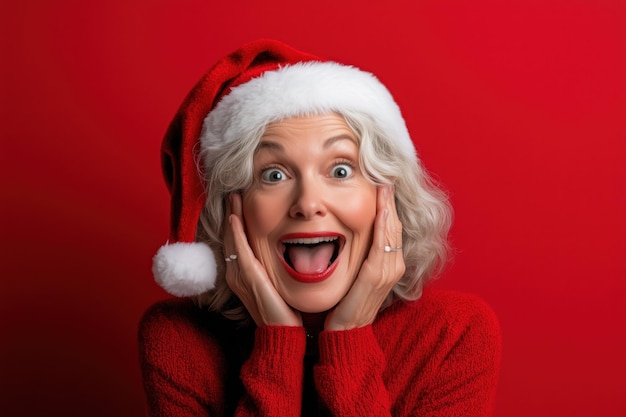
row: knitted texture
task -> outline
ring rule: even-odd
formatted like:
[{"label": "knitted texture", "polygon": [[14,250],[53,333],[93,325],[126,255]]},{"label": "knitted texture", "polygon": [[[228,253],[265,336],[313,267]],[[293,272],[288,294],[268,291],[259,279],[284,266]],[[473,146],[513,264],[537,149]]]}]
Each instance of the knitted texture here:
[{"label": "knitted texture", "polygon": [[420,300],[410,303],[398,302],[382,312],[372,326],[343,331],[320,333],[314,344],[319,351],[311,355],[304,328],[271,326],[256,329],[240,328],[216,314],[201,310],[185,299],[163,301],[155,305],[146,312],[140,324],[139,335],[140,357],[149,412],[149,416],[289,416],[312,415],[348,416],[428,416],[432,417],[485,416],[492,415],[500,359],[501,339],[499,326],[493,312],[478,298],[460,293],[427,289]]}]

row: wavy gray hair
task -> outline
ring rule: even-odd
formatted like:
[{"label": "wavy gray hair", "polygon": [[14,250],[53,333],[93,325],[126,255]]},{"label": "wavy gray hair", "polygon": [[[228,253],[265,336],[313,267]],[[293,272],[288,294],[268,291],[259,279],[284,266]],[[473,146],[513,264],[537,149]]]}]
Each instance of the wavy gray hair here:
[{"label": "wavy gray hair", "polygon": [[[366,178],[375,185],[394,184],[397,213],[403,226],[403,253],[406,269],[403,276],[393,289],[383,307],[389,306],[395,299],[416,300],[421,296],[423,284],[438,275],[446,264],[449,252],[447,237],[452,220],[452,210],[446,195],[428,174],[415,154],[406,155],[392,138],[387,137],[370,116],[363,113],[343,111],[337,113],[343,117],[359,140],[359,163]],[[206,182],[206,202],[200,218],[196,240],[205,242],[217,253],[223,253],[222,236],[225,208],[225,199],[230,192],[244,190],[251,185],[253,178],[253,158],[266,126],[262,126],[251,133],[249,137],[241,137],[226,146],[217,145],[203,149],[199,156],[210,169],[201,173]],[[234,320],[249,320],[248,313],[229,288],[224,277],[225,265],[218,257],[218,272],[215,289],[198,296],[199,303]]]}]

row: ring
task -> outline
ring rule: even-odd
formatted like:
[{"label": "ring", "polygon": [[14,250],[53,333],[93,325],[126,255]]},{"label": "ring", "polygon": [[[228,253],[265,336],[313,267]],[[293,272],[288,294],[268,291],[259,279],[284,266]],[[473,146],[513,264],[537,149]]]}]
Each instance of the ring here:
[{"label": "ring", "polygon": [[236,254],[233,254],[229,255],[229,256],[225,258],[225,262],[230,262],[236,260],[238,259],[236,258],[238,258]]},{"label": "ring", "polygon": [[402,249],[402,245],[401,245],[394,247],[393,247],[386,245],[384,248],[384,252],[388,253],[391,252],[395,252],[400,249]]}]

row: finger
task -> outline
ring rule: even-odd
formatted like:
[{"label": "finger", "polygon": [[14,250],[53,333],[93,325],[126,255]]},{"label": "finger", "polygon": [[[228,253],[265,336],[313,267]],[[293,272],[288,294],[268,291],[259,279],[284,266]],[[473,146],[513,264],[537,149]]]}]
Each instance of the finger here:
[{"label": "finger", "polygon": [[384,185],[377,189],[377,213],[375,218],[372,245],[368,258],[375,262],[382,260],[382,256],[384,253],[385,246],[389,245],[387,234],[387,222],[390,214],[387,202],[388,187]]},{"label": "finger", "polygon": [[237,256],[237,266],[244,274],[254,280],[258,283],[268,281],[266,277],[267,273],[261,264],[257,259],[255,254],[250,246],[246,235],[244,223],[241,214],[242,212],[241,195],[233,195],[232,213],[229,218],[232,231],[233,243],[233,251]]},{"label": "finger", "polygon": [[248,243],[243,220],[243,207],[241,194],[236,193],[232,193],[230,197],[231,205],[231,213],[229,217],[229,221],[232,232],[234,248],[233,248],[237,255],[244,258],[243,261],[255,258],[253,253]]},{"label": "finger", "polygon": [[385,257],[389,257],[384,248],[389,245],[388,241],[387,224],[389,213],[386,201],[386,192],[385,185],[377,188],[377,209],[376,216],[374,220],[372,243],[367,256],[362,266],[356,281],[355,285],[367,284],[367,286],[378,286],[381,282],[382,274],[385,268]]},{"label": "finger", "polygon": [[234,241],[230,217],[232,213],[233,198],[233,194],[231,192],[226,200],[225,215],[223,225],[222,235],[223,243],[223,254],[226,258],[233,254],[234,254]]},{"label": "finger", "polygon": [[242,198],[241,194],[233,192],[234,193],[230,193],[229,197],[231,214],[236,214],[239,218],[243,218],[242,214],[243,212],[243,207]]},{"label": "finger", "polygon": [[387,215],[384,224],[384,242],[385,248],[382,262],[380,266],[382,285],[394,285],[403,274],[405,269],[402,245],[403,241],[402,236],[402,225],[399,219],[395,202],[395,190],[393,185],[386,185],[381,196],[381,202]]},{"label": "finger", "polygon": [[229,218],[232,213],[233,197],[233,193],[229,193],[226,200],[225,211],[224,215],[223,228],[223,238],[225,242],[229,236],[231,229]]},{"label": "finger", "polygon": [[397,247],[401,245],[401,232],[398,236],[399,223],[395,205],[395,198],[393,188],[391,185],[384,185],[379,196],[379,210],[384,213],[384,233],[383,248],[386,253],[397,252]]},{"label": "finger", "polygon": [[390,225],[390,231],[393,235],[393,238],[395,242],[395,247],[402,246],[402,225],[398,215],[396,204],[395,195],[395,187],[389,186],[388,204],[390,215],[389,219]]},{"label": "finger", "polygon": [[393,230],[395,241],[395,247],[398,248],[396,255],[389,260],[393,262],[391,270],[390,279],[394,284],[401,280],[406,270],[406,267],[404,259],[403,238],[403,227],[398,214],[395,196],[395,187],[392,186],[390,190],[390,211],[393,224]]},{"label": "finger", "polygon": [[248,244],[247,239],[243,225],[240,217],[235,214],[230,214],[229,221],[231,226],[232,232],[234,251],[238,256],[239,263],[244,260],[246,256],[250,256],[254,257],[251,249]]}]

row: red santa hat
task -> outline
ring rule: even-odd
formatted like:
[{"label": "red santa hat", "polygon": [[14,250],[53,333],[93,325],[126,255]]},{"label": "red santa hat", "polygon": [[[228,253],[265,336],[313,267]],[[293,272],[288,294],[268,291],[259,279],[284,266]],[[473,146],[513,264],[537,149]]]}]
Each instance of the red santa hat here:
[{"label": "red santa hat", "polygon": [[214,288],[218,268],[215,255],[207,244],[195,240],[196,229],[205,201],[204,181],[200,173],[210,171],[207,161],[198,161],[197,155],[200,150],[226,146],[237,138],[246,137],[273,122],[295,116],[349,111],[368,115],[389,140],[408,156],[416,154],[400,110],[388,90],[371,74],[353,67],[327,61],[315,56],[296,50],[280,42],[272,40],[260,40],[246,45],[221,60],[203,76],[186,98],[169,126],[162,144],[162,166],[164,177],[171,195],[171,220],[169,241],[159,249],[153,260],[153,271],[156,281],[169,293],[176,296],[197,295]]}]

